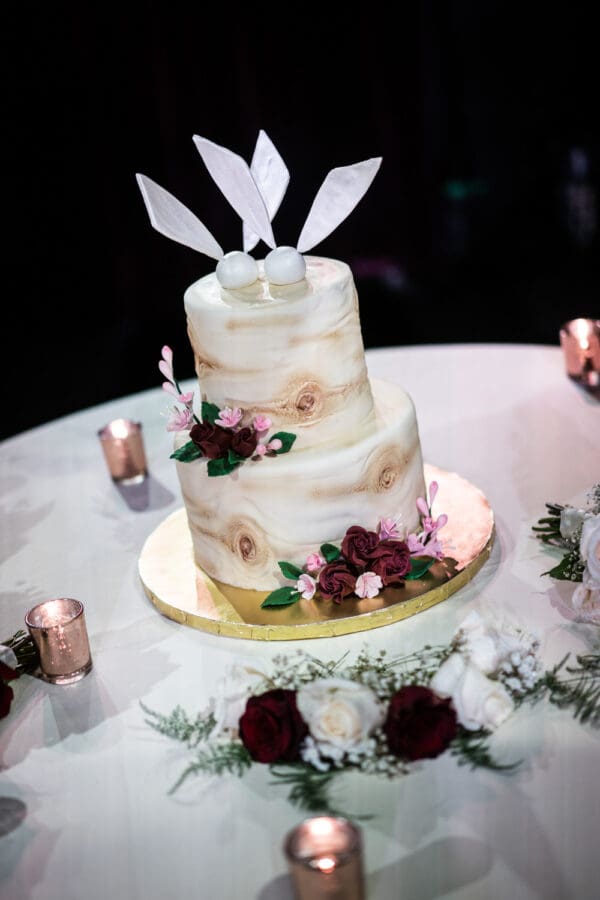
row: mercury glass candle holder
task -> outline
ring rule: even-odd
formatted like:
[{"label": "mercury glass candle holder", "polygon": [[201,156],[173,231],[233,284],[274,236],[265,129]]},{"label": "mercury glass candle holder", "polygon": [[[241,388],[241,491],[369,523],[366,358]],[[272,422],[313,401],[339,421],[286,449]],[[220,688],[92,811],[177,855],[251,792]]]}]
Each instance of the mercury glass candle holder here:
[{"label": "mercury glass candle holder", "polygon": [[316,816],[305,820],[285,836],[284,851],[297,900],[365,900],[361,831],[353,824],[343,817]]},{"label": "mercury glass candle holder", "polygon": [[42,602],[30,610],[25,617],[26,625],[38,651],[41,678],[51,683],[63,685],[74,683],[84,677],[92,669],[92,661],[84,614],[83,604],[79,600],[68,598],[59,598]]},{"label": "mercury glass candle holder", "polygon": [[125,485],[140,483],[147,477],[147,464],[144,447],[141,423],[127,419],[121,418],[113,421],[97,432],[112,480]]},{"label": "mercury glass candle holder", "polygon": [[559,335],[564,357],[565,368],[568,376],[587,389],[594,390],[600,388],[600,320],[578,318],[565,323],[561,328]]}]

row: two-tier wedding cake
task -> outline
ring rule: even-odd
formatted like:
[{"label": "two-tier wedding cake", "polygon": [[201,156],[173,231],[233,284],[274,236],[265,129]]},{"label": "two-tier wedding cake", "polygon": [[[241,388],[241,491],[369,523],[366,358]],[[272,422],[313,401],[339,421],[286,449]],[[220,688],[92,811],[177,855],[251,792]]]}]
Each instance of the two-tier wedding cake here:
[{"label": "two-tier wedding cake", "polygon": [[[306,254],[347,216],[369,187],[382,161],[376,158],[330,171],[314,200],[296,247],[276,247],[271,224],[290,180],[285,165],[268,137],[261,131],[250,167],[241,157],[203,138],[193,138],[208,170],[243,222],[244,251],[224,253],[205,225],[168,192],[143,175],[136,176],[153,226],[161,233],[217,260],[216,270],[188,287],[184,300],[199,389],[199,399],[183,393],[173,374],[172,353],[164,347],[160,368],[177,403],[169,426],[174,432],[174,456],[197,564],[211,577],[228,585],[270,592],[284,583],[280,561],[299,573],[315,548],[339,545],[350,527],[359,525],[372,535],[384,521],[397,537],[414,532],[419,523],[418,499],[426,495],[417,422],[412,399],[397,385],[368,379],[362,336],[357,292],[350,267],[342,261]],[[271,250],[262,261],[248,253],[262,239]]]}]

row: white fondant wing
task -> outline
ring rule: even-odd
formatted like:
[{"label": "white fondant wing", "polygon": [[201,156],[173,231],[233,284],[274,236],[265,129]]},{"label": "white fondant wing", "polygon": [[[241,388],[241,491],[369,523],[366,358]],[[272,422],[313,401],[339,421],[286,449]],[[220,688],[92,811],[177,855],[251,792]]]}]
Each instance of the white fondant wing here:
[{"label": "white fondant wing", "polygon": [[[276,214],[284,196],[290,179],[289,172],[281,156],[264,130],[260,130],[250,166],[250,170],[262,196],[271,222]],[[244,221],[243,226],[243,245],[244,251],[249,253],[256,245],[260,239],[258,235],[251,230]]]},{"label": "white fondant wing", "polygon": [[193,140],[211,176],[225,197],[244,222],[270,247],[274,249],[275,243],[268,213],[259,189],[246,162],[238,155],[229,150],[195,134]]},{"label": "white fondant wing", "polygon": [[193,213],[171,194],[148,177],[138,173],[136,177],[152,226],[159,232],[169,238],[212,258],[219,260],[224,254],[222,249],[205,226]]},{"label": "white fondant wing", "polygon": [[350,213],[369,188],[381,164],[382,158],[376,157],[348,166],[332,169],[325,178],[314,200],[298,241],[297,250],[301,253],[307,252],[329,235]]}]

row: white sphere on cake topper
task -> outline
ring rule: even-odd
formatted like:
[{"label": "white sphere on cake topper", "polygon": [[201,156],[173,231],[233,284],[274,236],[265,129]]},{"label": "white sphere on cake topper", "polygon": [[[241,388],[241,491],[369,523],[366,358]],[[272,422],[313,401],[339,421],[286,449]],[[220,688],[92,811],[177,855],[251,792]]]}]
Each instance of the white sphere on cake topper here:
[{"label": "white sphere on cake topper", "polygon": [[138,173],[136,177],[152,226],[165,236],[217,260],[216,277],[223,288],[233,290],[249,286],[259,278],[259,266],[250,253],[261,239],[271,249],[264,261],[264,272],[267,279],[278,286],[295,283],[305,278],[306,264],[303,255],[323,240],[347,217],[367,191],[381,164],[381,157],[371,158],[358,163],[333,169],[326,176],[315,198],[303,227],[296,247],[276,245],[271,223],[281,204],[289,183],[289,172],[278,151],[264,131],[260,130],[250,166],[237,154],[200,136],[194,136],[193,140],[211,176],[227,200],[243,221],[243,251],[236,250],[225,253],[206,226],[174,196],[145,175]]}]

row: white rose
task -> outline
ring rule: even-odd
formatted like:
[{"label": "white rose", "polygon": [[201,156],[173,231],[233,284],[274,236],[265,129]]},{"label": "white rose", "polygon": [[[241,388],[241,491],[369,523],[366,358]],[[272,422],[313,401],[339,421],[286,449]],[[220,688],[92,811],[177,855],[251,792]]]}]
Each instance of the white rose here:
[{"label": "white rose", "polygon": [[461,642],[460,649],[480,670],[488,674],[498,669],[500,658],[496,639],[494,633],[488,630],[483,618],[476,610],[472,610],[463,621],[456,633]]},{"label": "white rose", "polygon": [[600,514],[588,517],[584,522],[580,542],[580,554],[585,564],[591,580],[597,588],[600,588]]},{"label": "white rose", "polygon": [[317,741],[332,745],[340,750],[346,751],[361,743],[383,721],[384,712],[373,691],[364,685],[344,679],[336,678],[329,678],[315,681],[300,688],[296,695],[297,708],[308,726],[311,734]]},{"label": "white rose", "polygon": [[228,675],[220,679],[217,686],[218,692],[216,697],[212,701],[212,710],[215,721],[215,725],[211,733],[210,738],[229,737],[237,737],[238,733],[239,721],[245,710],[247,701],[257,684],[264,679],[264,675],[249,667],[233,666]]},{"label": "white rose", "polygon": [[581,584],[577,585],[572,596],[572,606],[576,611],[587,612],[595,612],[600,609],[600,583],[592,578],[587,567],[583,573]]},{"label": "white rose", "polygon": [[563,538],[567,540],[572,538],[581,526],[585,516],[585,510],[567,506],[561,510],[560,517],[560,533]]},{"label": "white rose", "polygon": [[9,647],[5,645],[0,645],[0,661],[11,668],[16,669],[18,662],[16,655],[13,650]]},{"label": "white rose", "polygon": [[459,721],[467,730],[477,730],[481,728],[494,729],[507,719],[514,709],[514,704],[510,696],[500,683],[490,679],[474,665],[458,653],[453,653],[442,665],[430,683],[431,689],[443,696],[450,696]]},{"label": "white rose", "polygon": [[526,654],[534,649],[536,642],[532,635],[526,633],[509,624],[498,624],[488,625],[477,611],[473,610],[465,619],[455,634],[460,640],[460,652],[485,674],[496,672],[501,668],[503,662],[510,657],[513,653]]}]

